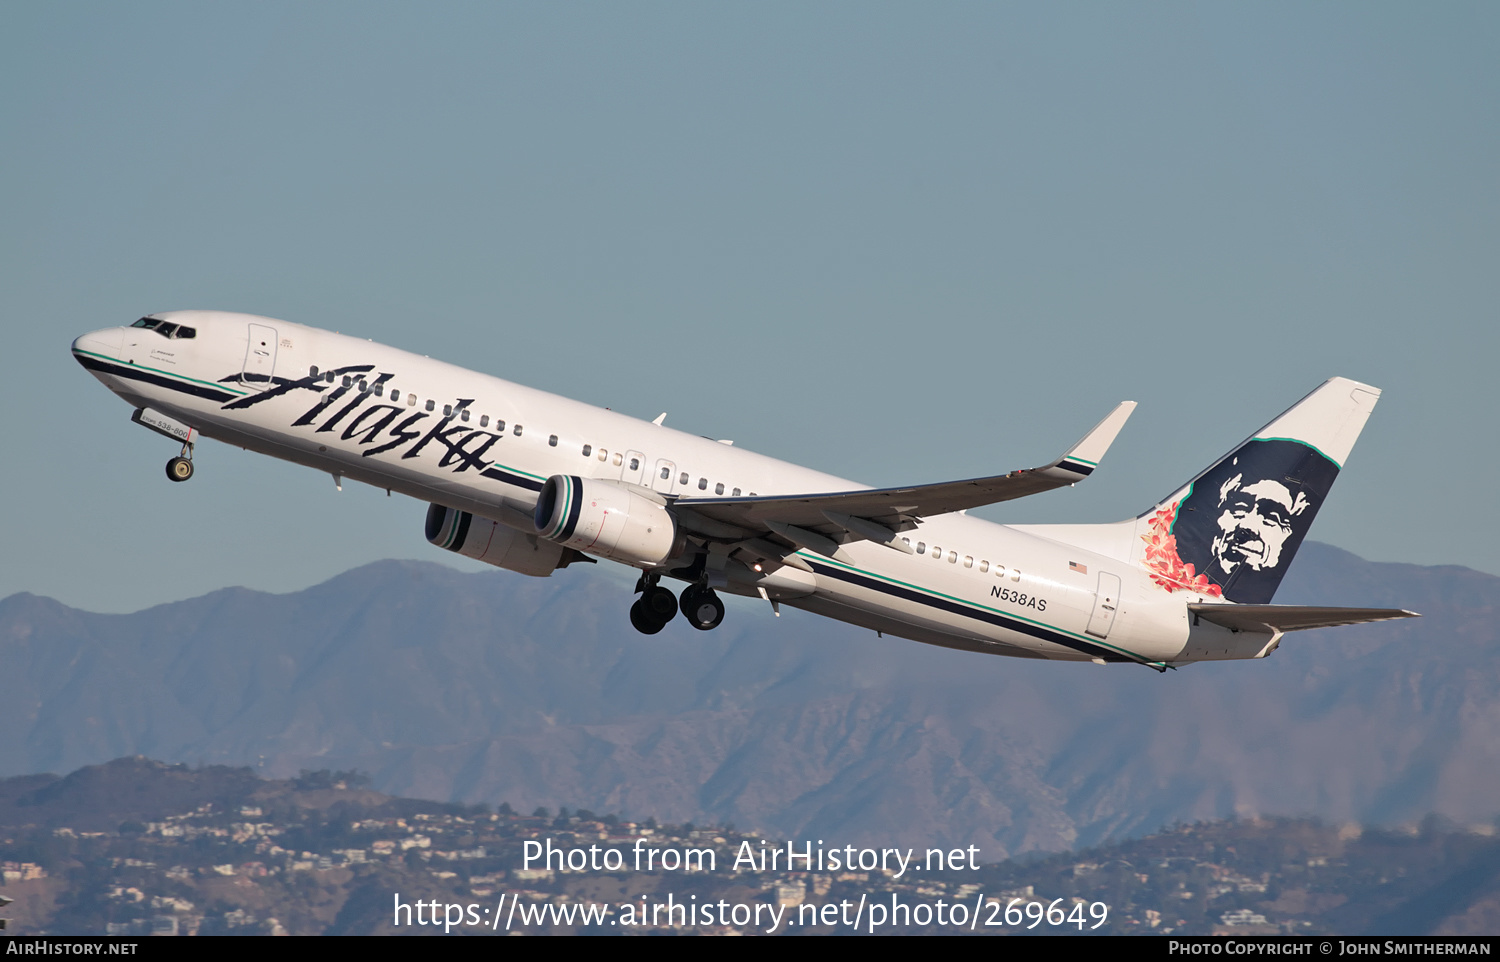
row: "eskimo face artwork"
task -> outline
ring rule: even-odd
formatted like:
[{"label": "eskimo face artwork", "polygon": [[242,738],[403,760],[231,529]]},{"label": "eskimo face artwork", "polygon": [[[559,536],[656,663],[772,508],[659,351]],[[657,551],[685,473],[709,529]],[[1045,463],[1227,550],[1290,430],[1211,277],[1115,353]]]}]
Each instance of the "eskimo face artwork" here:
[{"label": "eskimo face artwork", "polygon": [[1293,492],[1286,484],[1270,479],[1247,482],[1242,472],[1224,482],[1220,489],[1218,526],[1221,532],[1213,539],[1211,550],[1217,567],[1224,576],[1231,575],[1241,563],[1256,571],[1274,568],[1280,563],[1283,547],[1294,531],[1294,519],[1306,512],[1312,503],[1304,491]]},{"label": "eskimo face artwork", "polygon": [[1239,603],[1268,603],[1337,475],[1339,467],[1311,446],[1290,439],[1252,439],[1196,479],[1183,499],[1162,513],[1152,533],[1161,543],[1147,563],[1158,583],[1171,590],[1189,590]]}]

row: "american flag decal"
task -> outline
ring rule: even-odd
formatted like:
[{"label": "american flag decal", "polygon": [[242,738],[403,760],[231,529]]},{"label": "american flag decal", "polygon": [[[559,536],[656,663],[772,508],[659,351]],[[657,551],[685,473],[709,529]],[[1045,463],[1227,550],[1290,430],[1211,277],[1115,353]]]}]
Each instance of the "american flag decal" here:
[{"label": "american flag decal", "polygon": [[1087,566],[1079,563],[1070,561],[1069,566],[1070,570],[1083,574],[1087,574],[1088,572]]}]

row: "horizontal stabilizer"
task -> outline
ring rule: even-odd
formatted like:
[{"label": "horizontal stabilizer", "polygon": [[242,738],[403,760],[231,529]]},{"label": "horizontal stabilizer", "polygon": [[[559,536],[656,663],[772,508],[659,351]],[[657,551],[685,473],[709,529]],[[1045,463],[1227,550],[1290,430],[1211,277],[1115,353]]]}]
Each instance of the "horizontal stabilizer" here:
[{"label": "horizontal stabilizer", "polygon": [[1420,617],[1417,613],[1401,609],[1355,608],[1317,606],[1194,603],[1187,606],[1195,620],[1200,619],[1235,631],[1282,632]]}]

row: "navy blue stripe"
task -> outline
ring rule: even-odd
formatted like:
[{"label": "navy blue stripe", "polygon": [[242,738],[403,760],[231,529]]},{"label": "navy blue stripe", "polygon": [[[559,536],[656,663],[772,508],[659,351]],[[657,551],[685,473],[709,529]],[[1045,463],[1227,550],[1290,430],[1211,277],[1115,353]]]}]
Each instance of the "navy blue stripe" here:
[{"label": "navy blue stripe", "polygon": [[1058,465],[1072,472],[1087,476],[1094,472],[1094,467],[1073,460],[1065,459]]},{"label": "navy blue stripe", "polygon": [[234,400],[238,395],[202,385],[185,384],[150,372],[137,367],[111,364],[88,356],[74,353],[75,358],[87,369],[171,389],[194,396],[220,402]]},{"label": "navy blue stripe", "polygon": [[557,540],[565,540],[573,536],[581,511],[581,503],[583,499],[583,488],[580,477],[574,476],[568,476],[566,480],[570,488],[571,495],[570,499],[571,505],[568,517],[562,532],[557,536]]},{"label": "navy blue stripe", "polygon": [[817,562],[801,555],[804,560],[809,560],[815,572],[908,601],[969,617],[1046,641],[1061,645],[1091,656],[1111,661],[1134,661],[1116,651],[1090,644],[1042,627],[945,599],[933,597],[915,590],[891,584],[866,576]]},{"label": "navy blue stripe", "polygon": [[464,545],[469,531],[472,520],[472,515],[467,512],[459,512],[458,525],[458,529],[454,540],[449,550],[459,553]]},{"label": "navy blue stripe", "polygon": [[543,482],[502,470],[493,466],[481,472],[484,476],[533,491],[540,491],[543,486]]}]

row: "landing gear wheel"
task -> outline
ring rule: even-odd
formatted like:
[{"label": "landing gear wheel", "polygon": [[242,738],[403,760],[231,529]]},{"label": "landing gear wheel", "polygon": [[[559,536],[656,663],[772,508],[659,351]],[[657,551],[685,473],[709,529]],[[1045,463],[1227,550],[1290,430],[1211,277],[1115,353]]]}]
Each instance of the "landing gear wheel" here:
[{"label": "landing gear wheel", "polygon": [[674,618],[678,609],[678,602],[676,596],[668,589],[658,585],[645,590],[642,595],[641,602],[646,611],[663,626]]},{"label": "landing gear wheel", "polygon": [[640,632],[649,635],[658,633],[665,627],[665,621],[657,620],[645,606],[645,598],[635,600],[631,607],[629,614],[632,625]]},{"label": "landing gear wheel", "polygon": [[184,482],[193,476],[194,470],[192,460],[181,456],[170,459],[167,463],[166,470],[167,477],[174,482]]},{"label": "landing gear wheel", "polygon": [[680,604],[683,615],[694,628],[705,631],[715,629],[722,621],[726,612],[723,603],[712,589],[696,586],[691,586],[683,591]]}]

